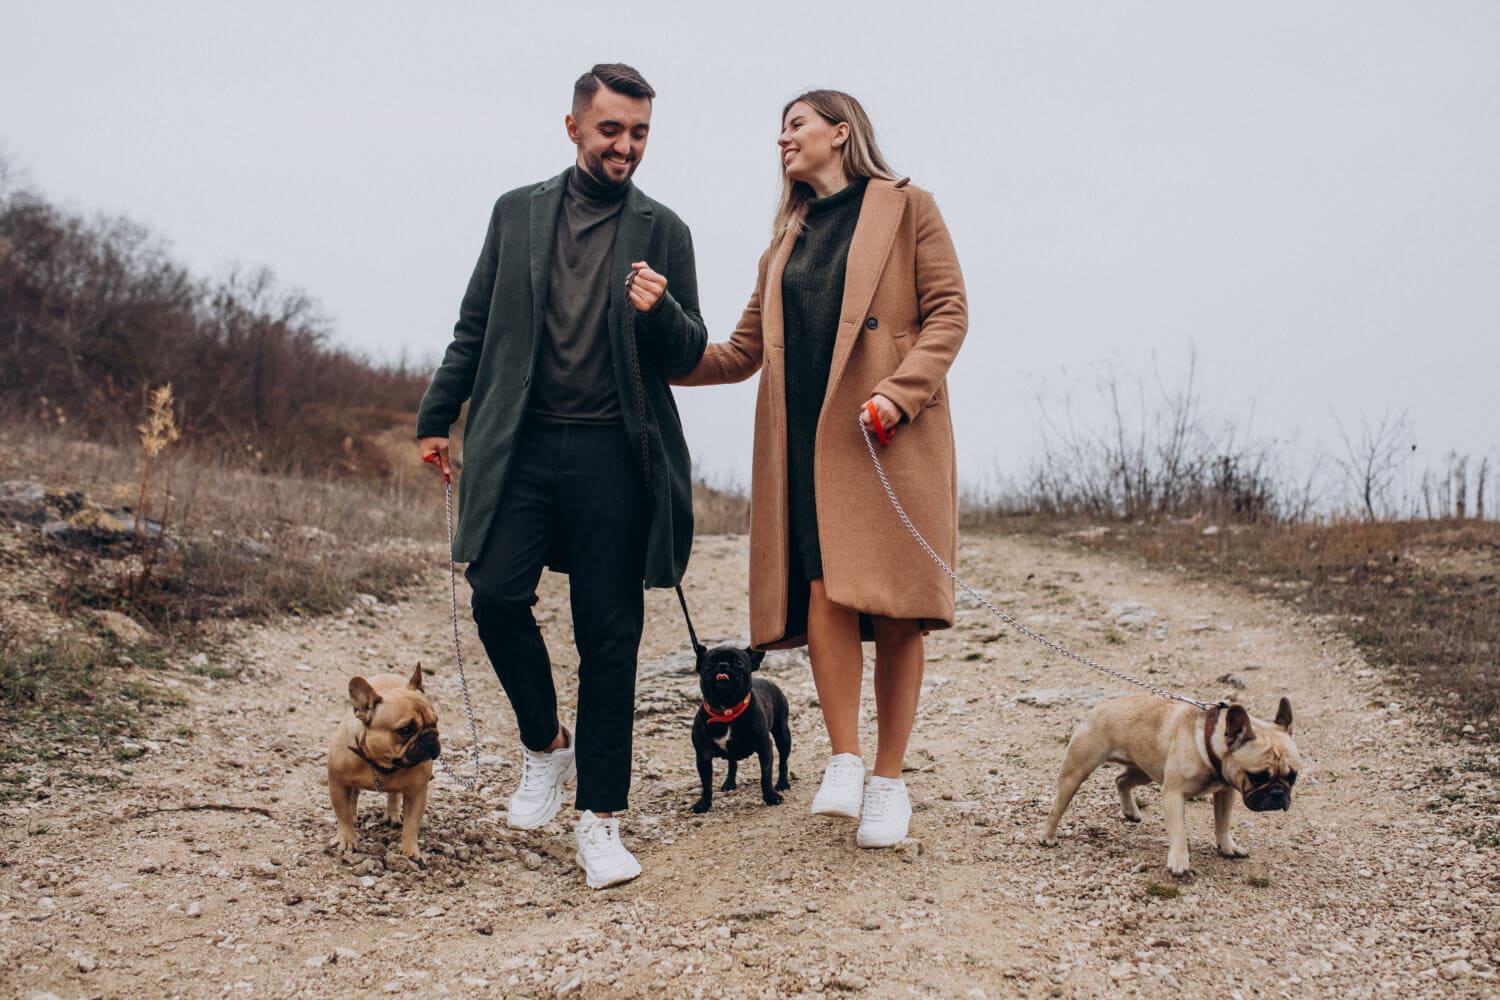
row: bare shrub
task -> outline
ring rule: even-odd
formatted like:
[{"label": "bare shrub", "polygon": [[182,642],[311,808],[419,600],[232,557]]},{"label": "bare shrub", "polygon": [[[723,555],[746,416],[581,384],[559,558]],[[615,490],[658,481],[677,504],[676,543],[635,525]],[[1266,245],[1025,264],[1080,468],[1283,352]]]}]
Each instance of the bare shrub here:
[{"label": "bare shrub", "polygon": [[1180,384],[1168,385],[1154,364],[1150,386],[1144,377],[1111,370],[1097,376],[1093,385],[1104,413],[1097,425],[1083,426],[1078,419],[1071,396],[1064,394],[1059,407],[1041,388],[1035,391],[1042,457],[1033,462],[1027,492],[1041,513],[1134,519],[1162,516],[1206,515],[1246,523],[1306,516],[1316,501],[1315,473],[1298,487],[1284,474],[1271,442],[1255,441],[1228,422],[1213,427],[1197,386],[1196,353],[1192,353]]},{"label": "bare shrub", "polygon": [[1343,452],[1332,457],[1343,473],[1347,484],[1357,497],[1360,509],[1367,520],[1374,521],[1395,516],[1397,511],[1392,489],[1409,453],[1415,451],[1415,445],[1411,443],[1412,429],[1407,413],[1403,411],[1394,417],[1387,411],[1374,425],[1362,416],[1358,436],[1351,433],[1334,413],[1343,443]]},{"label": "bare shrub", "polygon": [[281,472],[312,461],[305,453],[339,456],[325,471],[359,475],[386,474],[379,450],[368,446],[369,429],[384,430],[386,413],[414,411],[431,372],[400,364],[380,366],[331,344],[331,324],[307,294],[279,283],[268,269],[234,268],[214,282],[196,278],[172,258],[164,241],[144,227],[117,216],[89,218],[65,211],[9,180],[0,159],[0,412],[56,427],[65,424],[106,442],[124,443],[141,398],[150,387],[172,380],[183,428],[202,451],[212,448]]}]

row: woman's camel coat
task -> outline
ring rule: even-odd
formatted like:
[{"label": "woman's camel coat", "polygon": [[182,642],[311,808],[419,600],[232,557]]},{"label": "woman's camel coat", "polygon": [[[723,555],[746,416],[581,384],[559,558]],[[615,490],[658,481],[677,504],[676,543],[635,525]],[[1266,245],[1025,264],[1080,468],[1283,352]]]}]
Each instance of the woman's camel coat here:
[{"label": "woman's camel coat", "polygon": [[[894,490],[918,529],[951,566],[957,543],[957,494],[955,460],[945,378],[968,328],[964,283],[949,234],[930,193],[902,181],[870,180],[848,255],[844,295],[827,390],[817,428],[814,467],[817,517],[827,596],[835,604],[875,616],[922,620],[926,628],[950,628],[954,618],[954,586],[905,529],[885,495],[865,447],[858,423],[860,408],[875,393],[887,396],[905,418],[889,446],[876,445]],[[750,527],[750,642],[761,649],[799,646],[806,636],[788,634],[788,505],[782,273],[797,237],[791,231],[762,255],[756,289],[729,341],[709,345],[696,369],[674,381],[687,386],[740,382],[762,368],[755,418]]]}]

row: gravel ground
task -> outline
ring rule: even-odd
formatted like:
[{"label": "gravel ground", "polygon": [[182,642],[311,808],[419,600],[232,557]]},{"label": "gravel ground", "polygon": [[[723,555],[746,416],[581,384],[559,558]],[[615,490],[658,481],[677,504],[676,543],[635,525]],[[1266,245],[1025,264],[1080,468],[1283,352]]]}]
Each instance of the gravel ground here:
[{"label": "gravel ground", "polygon": [[[1500,944],[1495,818],[1500,809],[1500,753],[1489,731],[1443,735],[1328,626],[1278,604],[1033,540],[974,535],[964,543],[961,569],[999,605],[1040,631],[1099,659],[1203,698],[1238,697],[1262,717],[1289,694],[1304,767],[1292,813],[1236,815],[1237,839],[1253,853],[1238,862],[1214,854],[1209,803],[1189,805],[1193,875],[1170,878],[1156,789],[1140,789],[1145,823],[1120,822],[1107,770],[1088,781],[1064,820],[1057,850],[1035,845],[1067,737],[1091,702],[1117,685],[1027,641],[975,607],[961,610],[958,628],[929,637],[927,677],[907,775],[915,810],[911,841],[894,850],[862,853],[853,846],[854,824],[812,817],[807,810],[828,751],[804,655],[773,654],[764,669],[791,698],[793,788],[782,807],[763,806],[753,780],[717,797],[705,817],[689,812],[698,792],[689,732],[696,692],[674,595],[650,592],[638,701],[635,782],[624,834],[646,869],[635,883],[598,893],[586,888],[572,858],[571,812],[537,833],[507,830],[502,810],[517,776],[515,725],[466,619],[463,631],[485,759],[479,792],[436,780],[421,838],[427,861],[420,871],[390,852],[398,833],[378,823],[375,796],[363,797],[360,856],[335,858],[322,761],[350,675],[428,664],[451,764],[472,768],[450,644],[445,572],[397,607],[362,602],[341,618],[243,629],[219,657],[241,670],[237,679],[173,678],[189,702],[138,758],[113,766],[122,786],[100,791],[37,775],[35,796],[0,810],[0,990],[22,997],[193,996],[315,997],[385,992],[445,996],[770,996],[853,993],[875,996],[1495,996]],[[701,537],[686,584],[700,634],[711,643],[744,634],[746,547],[741,537]],[[540,607],[568,717],[575,670],[563,578],[547,577]]]}]

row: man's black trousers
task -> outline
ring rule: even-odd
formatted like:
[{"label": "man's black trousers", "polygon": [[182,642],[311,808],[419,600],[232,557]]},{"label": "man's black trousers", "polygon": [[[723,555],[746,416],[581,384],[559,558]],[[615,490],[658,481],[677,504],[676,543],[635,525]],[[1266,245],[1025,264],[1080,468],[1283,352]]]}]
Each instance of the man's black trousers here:
[{"label": "man's black trousers", "polygon": [[547,647],[532,613],[541,570],[556,555],[568,571],[574,635],[579,660],[578,709],[574,732],[578,768],[575,808],[607,813],[627,808],[630,781],[637,658],[643,623],[643,574],[650,510],[639,464],[622,425],[554,424],[531,420],[523,427],[506,478],[503,495],[479,558],[467,570],[475,622],[489,659],[515,711],[523,745],[537,752],[547,749],[559,730],[557,702]]}]

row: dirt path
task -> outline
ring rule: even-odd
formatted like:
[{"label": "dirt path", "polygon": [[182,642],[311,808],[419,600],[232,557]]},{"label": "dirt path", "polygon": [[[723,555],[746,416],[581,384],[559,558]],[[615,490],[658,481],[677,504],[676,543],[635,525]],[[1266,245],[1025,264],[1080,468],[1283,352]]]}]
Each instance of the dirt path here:
[{"label": "dirt path", "polygon": [[[672,594],[650,593],[636,732],[635,790],[624,831],[646,869],[638,882],[602,893],[587,890],[574,863],[569,812],[540,833],[505,829],[503,804],[517,776],[515,724],[473,638],[466,645],[489,765],[479,795],[437,780],[422,833],[425,871],[387,870],[382,859],[395,831],[376,824],[376,799],[364,796],[360,837],[369,859],[346,864],[323,850],[333,830],[321,764],[349,675],[426,662],[454,764],[467,744],[447,636],[446,576],[398,607],[361,605],[343,618],[248,630],[227,658],[245,665],[235,680],[182,676],[184,734],[145,745],[115,791],[57,793],[0,812],[0,990],[20,996],[331,996],[386,992],[422,995],[749,996],[852,992],[873,996],[1088,996],[1126,993],[1237,996],[1495,995],[1500,955],[1500,853],[1464,834],[1500,808],[1500,754],[1494,744],[1441,738],[1328,629],[1275,605],[1037,542],[975,536],[964,545],[963,570],[1014,615],[1079,650],[1206,698],[1236,694],[1216,678],[1237,671],[1249,686],[1240,695],[1261,716],[1289,692],[1305,769],[1291,814],[1236,814],[1238,837],[1253,856],[1233,862],[1214,855],[1208,803],[1188,808],[1195,875],[1181,882],[1166,875],[1164,833],[1155,789],[1141,790],[1146,822],[1130,827],[1117,819],[1112,784],[1101,772],[1080,791],[1054,851],[1034,844],[1067,736],[1103,680],[1016,636],[978,610],[961,611],[959,628],[930,638],[928,679],[910,761],[914,842],[889,852],[856,851],[852,827],[807,813],[827,751],[804,657],[777,654],[766,665],[794,706],[793,790],[780,808],[763,807],[750,781],[698,818],[687,810],[698,792],[688,731],[696,701]],[[716,642],[744,630],[744,539],[700,538],[687,585],[700,633]],[[573,660],[563,580],[548,576],[541,606],[570,712]],[[1146,605],[1141,628],[1112,624],[1109,606],[1130,599]],[[263,807],[271,814],[184,808],[208,804]]]}]

